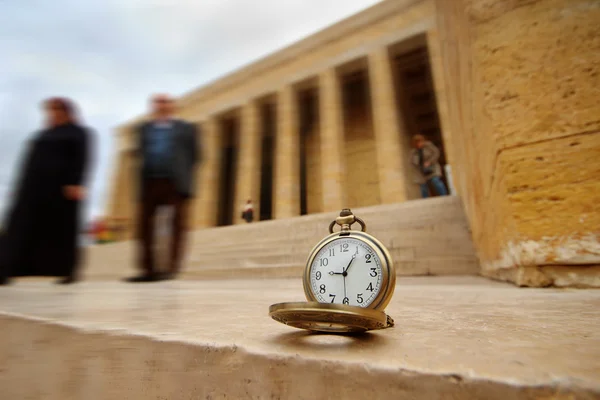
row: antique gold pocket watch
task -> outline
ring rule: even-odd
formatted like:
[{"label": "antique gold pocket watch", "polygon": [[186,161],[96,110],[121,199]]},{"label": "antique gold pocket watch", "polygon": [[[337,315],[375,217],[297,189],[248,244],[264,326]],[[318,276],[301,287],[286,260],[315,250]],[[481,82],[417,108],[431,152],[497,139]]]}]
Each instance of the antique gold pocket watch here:
[{"label": "antique gold pocket watch", "polygon": [[[308,257],[303,280],[305,294],[309,302],[280,303],[270,306],[269,311],[271,317],[277,321],[294,327],[316,331],[331,332],[359,332],[393,326],[393,319],[383,312],[394,292],[396,278],[393,263],[388,251],[382,243],[372,236],[366,233],[366,224],[348,209],[343,209],[337,219],[332,221],[329,227],[330,234],[321,240],[313,249]],[[361,231],[350,230],[354,223],[361,225]],[[336,224],[342,228],[339,232],[333,232]]]}]

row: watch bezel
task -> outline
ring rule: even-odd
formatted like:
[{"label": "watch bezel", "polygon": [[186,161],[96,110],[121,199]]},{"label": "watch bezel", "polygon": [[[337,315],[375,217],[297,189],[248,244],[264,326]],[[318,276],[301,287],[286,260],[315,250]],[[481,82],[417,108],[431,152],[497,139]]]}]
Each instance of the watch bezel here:
[{"label": "watch bezel", "polygon": [[307,301],[328,304],[319,302],[312,290],[310,282],[310,277],[311,267],[319,251],[333,241],[342,238],[353,238],[363,242],[372,248],[379,258],[382,264],[382,278],[381,289],[376,298],[366,307],[354,306],[364,309],[384,310],[389,303],[393,295],[395,288],[396,276],[393,261],[389,252],[381,242],[370,234],[360,231],[348,231],[344,232],[336,232],[328,235],[315,245],[310,253],[305,266],[305,270],[303,278],[303,285]]}]

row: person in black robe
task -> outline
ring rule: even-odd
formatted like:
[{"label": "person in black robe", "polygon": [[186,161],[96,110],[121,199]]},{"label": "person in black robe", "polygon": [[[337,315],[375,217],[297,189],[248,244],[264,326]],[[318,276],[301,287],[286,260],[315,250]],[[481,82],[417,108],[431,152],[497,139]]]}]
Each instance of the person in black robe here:
[{"label": "person in black robe", "polygon": [[30,276],[51,276],[60,277],[58,283],[68,284],[77,281],[77,268],[80,262],[79,239],[81,205],[86,193],[84,183],[89,162],[91,133],[76,122],[74,105],[68,99],[54,98],[43,103],[47,118],[47,128],[35,135],[31,142],[22,167],[20,179],[15,195],[0,236],[0,284],[8,284],[11,277]]}]

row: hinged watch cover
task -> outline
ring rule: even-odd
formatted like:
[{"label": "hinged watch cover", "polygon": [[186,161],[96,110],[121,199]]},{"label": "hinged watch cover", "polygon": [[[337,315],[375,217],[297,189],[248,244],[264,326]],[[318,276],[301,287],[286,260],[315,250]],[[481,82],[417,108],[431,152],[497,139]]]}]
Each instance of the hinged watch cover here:
[{"label": "hinged watch cover", "polygon": [[[292,302],[272,304],[269,308],[269,314],[274,320],[293,327],[315,331],[337,333],[355,333],[387,328],[394,326],[394,320],[383,311],[379,309],[329,303],[322,303],[314,301],[306,302]],[[362,220],[354,216],[349,209],[344,209],[336,219],[329,225],[329,231],[333,234],[333,228],[336,223],[341,226],[343,232],[350,232],[350,226],[355,222],[360,223],[363,233],[366,229],[366,225]],[[395,273],[392,278],[395,285]]]}]

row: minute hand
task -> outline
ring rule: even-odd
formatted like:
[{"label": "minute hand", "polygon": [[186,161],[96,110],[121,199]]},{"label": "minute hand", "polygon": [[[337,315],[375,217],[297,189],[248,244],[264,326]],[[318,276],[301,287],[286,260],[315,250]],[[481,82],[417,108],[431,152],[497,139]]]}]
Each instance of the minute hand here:
[{"label": "minute hand", "polygon": [[344,269],[343,274],[345,275],[352,264],[356,256],[356,254],[354,254],[351,259],[347,267]]}]

